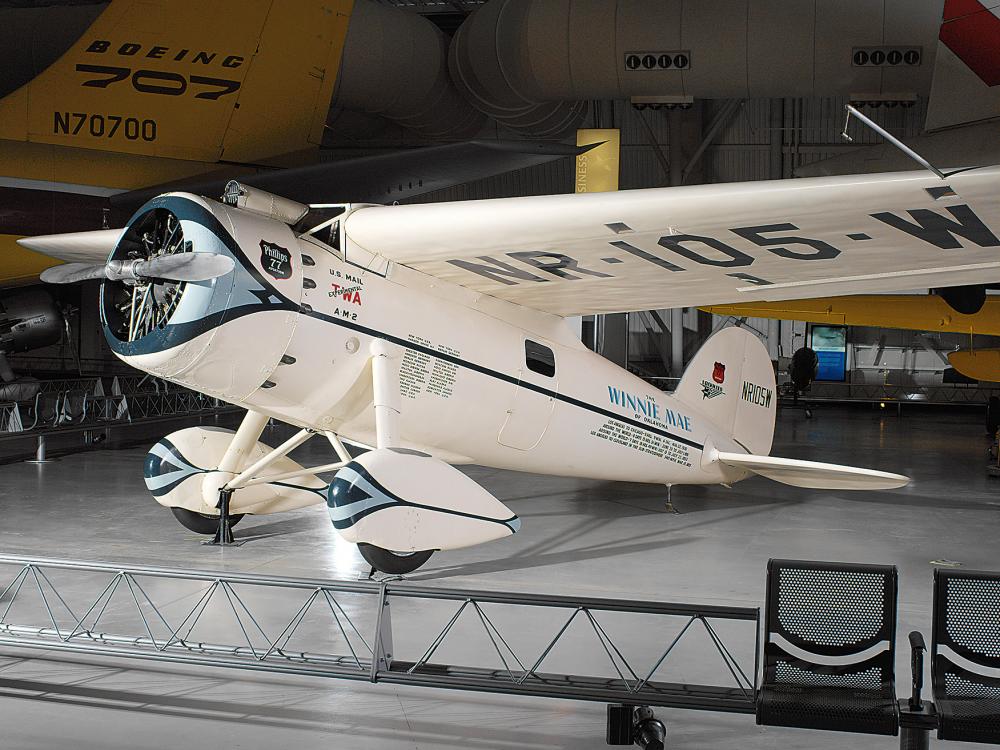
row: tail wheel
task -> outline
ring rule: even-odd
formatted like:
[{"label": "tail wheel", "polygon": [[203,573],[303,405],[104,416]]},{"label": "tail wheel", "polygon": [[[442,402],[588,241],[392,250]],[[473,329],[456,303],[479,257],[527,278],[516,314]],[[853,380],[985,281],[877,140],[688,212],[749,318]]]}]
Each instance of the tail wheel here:
[{"label": "tail wheel", "polygon": [[[171,511],[180,524],[192,532],[207,535],[213,535],[219,530],[219,517],[200,513],[177,507],[172,507]],[[244,516],[244,514],[231,514],[230,519],[230,527],[234,527]]]},{"label": "tail wheel", "polygon": [[399,575],[411,573],[423,565],[433,555],[433,550],[427,550],[408,553],[393,552],[376,546],[359,542],[358,547],[362,556],[372,567],[381,572],[394,575]]}]

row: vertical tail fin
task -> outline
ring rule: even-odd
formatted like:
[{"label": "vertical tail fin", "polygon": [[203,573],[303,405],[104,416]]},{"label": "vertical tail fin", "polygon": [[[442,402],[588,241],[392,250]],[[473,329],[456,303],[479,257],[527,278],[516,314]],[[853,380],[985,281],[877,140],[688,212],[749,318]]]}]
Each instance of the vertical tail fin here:
[{"label": "vertical tail fin", "polygon": [[675,392],[674,396],[700,412],[751,454],[768,455],[772,444],[777,404],[774,370],[766,348],[756,336],[742,328],[731,327],[718,332],[706,341],[688,366]]},{"label": "vertical tail fin", "polygon": [[926,120],[926,130],[933,130],[1000,117],[1000,9],[993,3],[982,0],[945,0]]},{"label": "vertical tail fin", "polygon": [[275,0],[112,0],[75,44],[41,74],[0,101],[0,139],[214,163],[219,160],[254,162],[319,145],[338,70],[353,0],[305,0],[295,3],[280,3]]}]

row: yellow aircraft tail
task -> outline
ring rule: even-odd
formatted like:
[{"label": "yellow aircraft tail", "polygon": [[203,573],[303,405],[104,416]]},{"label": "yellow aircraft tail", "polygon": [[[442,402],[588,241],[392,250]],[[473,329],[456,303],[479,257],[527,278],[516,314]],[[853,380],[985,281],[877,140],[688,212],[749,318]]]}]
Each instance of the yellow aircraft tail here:
[{"label": "yellow aircraft tail", "polygon": [[272,0],[219,0],[210,3],[191,0],[113,0],[66,53],[41,74],[0,101],[0,139],[191,161],[253,163],[319,145],[336,78],[353,0],[313,0],[287,4]]}]

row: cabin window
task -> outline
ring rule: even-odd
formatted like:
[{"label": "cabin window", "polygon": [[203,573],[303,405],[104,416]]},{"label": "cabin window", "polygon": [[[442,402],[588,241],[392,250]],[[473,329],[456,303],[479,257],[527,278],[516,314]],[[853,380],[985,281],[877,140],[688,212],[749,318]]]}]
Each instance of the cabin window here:
[{"label": "cabin window", "polygon": [[534,372],[547,377],[553,377],[555,373],[555,356],[553,351],[549,347],[530,340],[525,340],[525,348],[526,362],[528,369]]}]

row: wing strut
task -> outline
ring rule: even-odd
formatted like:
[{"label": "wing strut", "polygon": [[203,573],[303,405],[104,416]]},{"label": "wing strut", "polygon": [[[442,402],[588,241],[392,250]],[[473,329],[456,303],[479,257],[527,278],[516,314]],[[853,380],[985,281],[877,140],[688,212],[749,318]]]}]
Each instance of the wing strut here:
[{"label": "wing strut", "polygon": [[852,115],[856,116],[861,122],[880,135],[905,154],[943,180],[947,179],[946,175],[919,154],[851,105],[846,105],[847,115],[843,131],[841,135],[847,142],[853,142],[847,131]]}]

